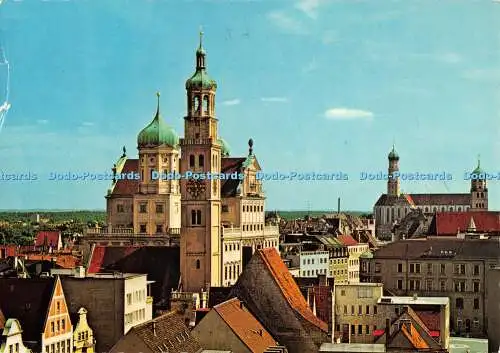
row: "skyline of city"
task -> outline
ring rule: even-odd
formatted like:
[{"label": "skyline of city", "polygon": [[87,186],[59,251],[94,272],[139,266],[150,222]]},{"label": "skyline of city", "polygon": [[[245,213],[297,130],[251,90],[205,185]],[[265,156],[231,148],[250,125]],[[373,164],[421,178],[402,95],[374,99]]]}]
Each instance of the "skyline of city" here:
[{"label": "skyline of city", "polygon": [[[161,91],[161,112],[166,122],[182,135],[185,110],[184,81],[193,73],[199,23],[203,26],[208,70],[220,86],[216,99],[221,135],[232,148],[231,155],[246,156],[248,138],[255,140],[254,151],[265,172],[344,172],[355,177],[348,181],[266,182],[267,209],[336,209],[338,196],[342,199],[342,209],[370,211],[378,196],[386,191],[386,181],[360,183],[357,172],[387,172],[387,155],[393,143],[401,157],[401,172],[444,172],[458,176],[451,181],[416,182],[402,181],[403,192],[468,192],[471,183],[460,176],[475,169],[479,153],[482,168],[496,174],[500,158],[498,151],[498,107],[499,51],[490,43],[497,43],[494,18],[500,6],[492,2],[437,4],[429,2],[381,4],[302,1],[295,4],[262,2],[224,4],[204,2],[195,10],[185,2],[174,8],[172,3],[132,3],[119,8],[109,0],[97,4],[65,2],[4,2],[0,8],[0,42],[11,65],[11,108],[0,138],[4,173],[31,171],[40,174],[72,171],[109,172],[125,145],[130,156],[136,157],[136,134],[151,121],[156,107],[154,92]],[[75,183],[41,180],[28,183],[2,182],[1,209],[103,209],[108,182]],[[489,181],[491,209],[500,209],[498,179]],[[459,25],[442,15],[447,12],[468,14]],[[180,21],[183,13],[189,14],[191,21]]]}]

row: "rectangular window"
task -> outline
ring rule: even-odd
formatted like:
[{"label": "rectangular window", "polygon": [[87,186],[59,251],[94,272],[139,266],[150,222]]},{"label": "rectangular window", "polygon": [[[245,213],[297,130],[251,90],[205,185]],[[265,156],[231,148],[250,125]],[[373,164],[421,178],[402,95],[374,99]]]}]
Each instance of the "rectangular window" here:
[{"label": "rectangular window", "polygon": [[433,267],[432,264],[428,263],[427,266],[427,272],[428,274],[432,274]]},{"label": "rectangular window", "polygon": [[430,279],[429,278],[426,282],[426,290],[428,291],[432,291],[433,285],[433,281]]},{"label": "rectangular window", "polygon": [[355,314],[355,310],[354,305],[351,305],[351,315],[354,315]]},{"label": "rectangular window", "polygon": [[61,326],[62,330],[65,330],[65,319],[62,319],[61,322]]},{"label": "rectangular window", "polygon": [[455,284],[455,292],[465,292],[466,290],[466,282],[464,281],[456,281]]},{"label": "rectangular window", "polygon": [[446,282],[445,280],[441,280],[440,283],[440,291],[442,292],[446,291]]},{"label": "rectangular window", "polygon": [[397,288],[398,290],[402,290],[403,288],[403,280],[397,280]]},{"label": "rectangular window", "polygon": [[229,209],[228,205],[222,205],[222,212],[227,213],[225,212],[229,212],[228,209]]},{"label": "rectangular window", "polygon": [[145,203],[141,203],[139,206],[139,213],[146,213],[147,211],[147,204]]},{"label": "rectangular window", "polygon": [[165,205],[161,204],[156,204],[156,213],[160,214],[164,212],[164,208],[163,206]]},{"label": "rectangular window", "polygon": [[455,274],[461,275],[465,275],[466,271],[466,269],[465,264],[456,264],[455,267]]},{"label": "rectangular window", "polygon": [[441,274],[445,274],[446,270],[446,264],[440,264],[440,272]]},{"label": "rectangular window", "polygon": [[139,232],[142,233],[146,233],[147,229],[146,230],[146,226],[145,224],[141,224],[140,227]]},{"label": "rectangular window", "polygon": [[473,305],[475,310],[478,310],[480,307],[479,302],[479,298],[474,298],[474,303]]},{"label": "rectangular window", "polygon": [[358,308],[358,315],[362,315],[362,305],[359,305]]},{"label": "rectangular window", "polygon": [[362,333],[363,329],[362,331],[363,326],[362,325],[358,325],[358,335],[362,335]]},{"label": "rectangular window", "polygon": [[403,271],[403,265],[402,263],[398,263],[397,267],[397,271],[398,273],[402,273]]},{"label": "rectangular window", "polygon": [[55,326],[54,322],[51,322],[51,326],[50,324],[51,328],[51,333],[54,333],[55,331]]},{"label": "rectangular window", "polygon": [[375,309],[373,311],[374,315],[377,315],[377,306],[375,305],[373,309]]},{"label": "rectangular window", "polygon": [[347,305],[344,305],[344,315],[347,315],[348,312]]},{"label": "rectangular window", "polygon": [[366,305],[366,315],[369,315],[370,313],[370,306],[368,305]]},{"label": "rectangular window", "polygon": [[370,333],[370,329],[369,325],[366,325],[365,330],[366,335],[369,335]]},{"label": "rectangular window", "polygon": [[124,206],[122,204],[118,204],[117,207],[117,212],[119,213],[123,213],[124,211]]},{"label": "rectangular window", "polygon": [[133,294],[129,293],[126,295],[127,301],[127,305],[131,305],[132,303],[132,295]]},{"label": "rectangular window", "polygon": [[409,283],[409,290],[420,290],[420,281],[418,280],[410,280]]},{"label": "rectangular window", "polygon": [[479,271],[480,273],[479,266],[480,265],[474,265],[474,269],[473,272],[474,276],[479,276]]},{"label": "rectangular window", "polygon": [[156,233],[162,233],[163,231],[163,225],[159,224],[161,225],[156,225]]},{"label": "rectangular window", "polygon": [[478,292],[480,291],[480,283],[478,282],[474,282],[473,285],[473,291],[477,293]]},{"label": "rectangular window", "polygon": [[355,335],[355,325],[351,325],[351,335]]}]

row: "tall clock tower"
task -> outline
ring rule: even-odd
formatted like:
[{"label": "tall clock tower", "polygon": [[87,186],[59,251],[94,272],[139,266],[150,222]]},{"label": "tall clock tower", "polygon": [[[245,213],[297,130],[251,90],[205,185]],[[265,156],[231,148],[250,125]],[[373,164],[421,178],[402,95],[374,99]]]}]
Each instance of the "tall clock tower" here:
[{"label": "tall clock tower", "polygon": [[[196,179],[192,178],[181,180],[181,222],[180,261],[181,281],[182,291],[191,292],[197,292],[208,286],[222,286],[221,259],[222,255],[220,219],[221,211],[220,180]],[[210,173],[220,173],[221,159],[221,146],[218,141],[217,120],[215,116],[215,94],[217,87],[216,82],[208,76],[206,65],[206,53],[202,44],[203,33],[200,33],[200,43],[196,53],[196,72],[186,81],[187,103],[187,114],[185,118],[184,133],[184,138],[180,140],[181,150],[180,170],[182,175],[188,172],[199,173],[203,175]]]}]

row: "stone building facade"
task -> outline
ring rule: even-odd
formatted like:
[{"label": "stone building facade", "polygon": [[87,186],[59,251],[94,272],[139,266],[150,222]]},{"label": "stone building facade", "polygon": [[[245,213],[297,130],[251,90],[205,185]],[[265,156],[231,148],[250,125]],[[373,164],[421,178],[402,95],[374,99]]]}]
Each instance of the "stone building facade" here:
[{"label": "stone building facade", "polygon": [[180,246],[181,289],[187,292],[196,292],[207,286],[229,286],[234,284],[246,264],[257,249],[274,247],[279,250],[279,230],[277,225],[268,225],[265,221],[265,195],[257,173],[262,170],[254,152],[254,143],[251,138],[248,142],[248,156],[230,157],[229,145],[220,137],[216,107],[217,82],[208,75],[205,52],[200,35],[200,44],[196,52],[196,65],[194,74],[186,81],[186,115],[184,119],[184,137],[180,138],[160,115],[159,100],[154,118],[139,134],[137,140],[139,159],[129,158],[124,152],[113,167],[114,179],[106,197],[107,203],[107,227],[100,229],[88,229],[85,238],[88,243],[107,245]]},{"label": "stone building facade", "polygon": [[374,252],[373,258],[361,258],[361,281],[366,282],[384,283],[385,288],[398,295],[439,296],[450,297],[450,308],[451,331],[456,335],[470,335],[474,337],[484,337],[488,331],[488,326],[486,306],[490,296],[494,294],[486,289],[486,282],[492,267],[498,265],[500,260],[500,247],[497,239],[443,239],[430,237],[426,239],[404,240],[392,243]]}]

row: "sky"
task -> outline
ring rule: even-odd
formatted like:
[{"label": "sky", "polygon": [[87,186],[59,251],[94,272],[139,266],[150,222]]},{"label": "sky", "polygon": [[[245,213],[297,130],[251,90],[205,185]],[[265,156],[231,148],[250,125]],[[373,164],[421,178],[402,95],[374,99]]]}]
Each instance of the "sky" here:
[{"label": "sky", "polygon": [[[0,138],[0,170],[4,173],[33,173],[39,177],[33,181],[0,181],[0,209],[104,209],[109,181],[48,181],[49,172],[108,173],[126,145],[128,156],[137,156],[136,134],[152,120],[156,107],[156,91],[160,91],[162,117],[182,136],[185,111],[185,81],[193,73],[199,28],[203,28],[208,71],[218,83],[216,102],[220,134],[229,144],[234,157],[248,154],[248,138],[254,139],[254,151],[265,173],[347,173],[348,181],[267,181],[264,185],[267,196],[266,209],[336,210],[339,196],[342,210],[369,211],[386,188],[386,181],[360,181],[360,172],[378,173],[387,171],[387,154],[395,143],[402,173],[452,173],[453,181],[402,181],[401,189],[409,193],[468,192],[470,186],[463,174],[475,168],[479,154],[482,168],[494,174],[500,173],[500,1],[485,0],[409,0],[401,1],[379,0],[354,1],[318,0],[221,1],[103,0],[4,0],[0,5],[0,42],[10,66],[10,106]],[[490,209],[500,209],[500,179],[489,181]],[[6,64],[0,66],[0,106],[5,98]]]}]

